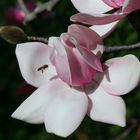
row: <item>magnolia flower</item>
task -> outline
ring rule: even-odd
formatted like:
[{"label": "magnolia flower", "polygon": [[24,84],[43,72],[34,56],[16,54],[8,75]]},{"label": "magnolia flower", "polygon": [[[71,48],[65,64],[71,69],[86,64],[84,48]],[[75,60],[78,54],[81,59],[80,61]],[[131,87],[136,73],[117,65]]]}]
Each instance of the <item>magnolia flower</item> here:
[{"label": "magnolia flower", "polygon": [[92,120],[123,126],[125,126],[125,116],[126,112],[124,100],[120,96],[129,92],[137,86],[140,76],[140,64],[138,59],[133,55],[127,55],[123,57],[114,58],[109,60],[104,63],[103,72],[99,60],[103,50],[102,45],[96,45],[98,44],[102,44],[100,37],[94,32],[88,28],[76,25],[71,25],[68,30],[68,33],[63,34],[59,37],[50,37],[48,45],[38,42],[34,42],[18,44],[16,50],[16,54],[22,75],[27,82],[32,85],[39,88],[29,96],[17,109],[12,115],[12,117],[26,122],[35,124],[44,123],[47,131],[63,137],[66,137],[75,131],[81,123],[87,113]]},{"label": "magnolia flower", "polygon": [[[140,9],[140,1],[138,0],[85,0],[71,0],[76,9],[80,11],[80,13],[76,14],[71,17],[71,20],[75,22],[76,21],[81,22],[85,24],[92,25],[101,25],[99,26],[92,26],[91,28],[99,33],[100,35],[105,36],[111,32],[116,26],[117,25],[119,20],[123,18],[132,12],[136,10]],[[111,14],[110,15],[111,11],[116,11]],[[103,26],[104,25],[106,26]]]},{"label": "magnolia flower", "polygon": [[70,25],[68,29],[68,33],[64,33],[59,37],[61,38],[54,37],[50,38],[49,44],[47,45],[55,47],[55,51],[51,57],[52,64],[55,66],[58,76],[65,82],[72,86],[80,86],[91,82],[93,78],[96,73],[96,71],[98,71],[102,72],[102,68],[101,63],[99,59],[103,51],[102,41],[100,37],[94,32],[90,29],[86,27],[78,25]]}]

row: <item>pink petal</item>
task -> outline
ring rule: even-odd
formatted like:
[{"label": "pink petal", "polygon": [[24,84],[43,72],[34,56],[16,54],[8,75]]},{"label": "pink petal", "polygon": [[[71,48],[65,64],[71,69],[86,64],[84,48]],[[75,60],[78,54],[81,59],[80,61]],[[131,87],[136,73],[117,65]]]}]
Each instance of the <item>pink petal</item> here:
[{"label": "pink petal", "polygon": [[125,0],[125,2],[123,6],[123,12],[129,13],[134,11],[140,9],[140,0]]},{"label": "pink petal", "polygon": [[103,0],[107,5],[113,8],[118,8],[122,7],[123,4],[125,0]]},{"label": "pink petal", "polygon": [[[16,48],[16,54],[18,61],[19,65],[22,75],[27,82],[28,83],[36,87],[38,87],[45,83],[50,79],[56,75],[55,69],[50,63],[50,59],[49,61],[50,53],[51,55],[53,49],[42,43],[36,42],[29,42],[31,43],[26,43],[18,44]],[[41,71],[37,70],[44,65],[48,65],[48,68],[44,69],[42,73]]]},{"label": "pink petal", "polygon": [[125,56],[120,58],[116,58],[108,60],[105,64],[109,67],[105,72],[105,75],[101,83],[103,88],[111,94],[116,95],[121,95],[125,94],[129,92],[135,88],[139,82],[140,76],[140,63],[138,59],[133,55],[127,55]]},{"label": "pink petal", "polygon": [[126,0],[114,0],[114,1],[117,5],[121,7],[122,5],[123,7],[123,5],[125,1]]},{"label": "pink petal", "polygon": [[53,80],[44,85],[39,88],[20,105],[12,115],[12,117],[26,122],[35,124],[39,123],[43,123],[44,121],[44,119],[45,111],[47,107],[57,95],[59,91],[63,90],[63,88],[60,80]]},{"label": "pink petal", "polygon": [[[84,45],[86,46],[81,46],[84,44],[80,45],[82,44],[78,44],[83,42],[80,42],[79,40],[79,43],[78,40],[72,36],[68,34],[62,34],[62,36],[61,36],[63,41],[68,48],[72,48],[73,46],[76,47],[78,50],[80,55],[81,55],[83,61],[84,59],[85,63],[92,67],[94,69],[98,71],[102,72],[102,68],[100,60],[95,54],[90,51],[88,46]],[[69,42],[70,44],[68,44]],[[71,46],[69,45],[73,45]],[[86,38],[85,39],[86,41]],[[96,45],[97,47],[97,44]]]},{"label": "pink petal", "polygon": [[70,88],[68,85],[64,84],[65,85],[62,90],[58,91],[60,92],[58,96],[54,99],[48,107],[47,106],[45,117],[45,126],[47,131],[63,137],[67,137],[69,135],[74,132],[81,123],[85,116],[88,108],[88,100],[86,94],[82,93],[81,91]]},{"label": "pink petal", "polygon": [[103,39],[107,37],[109,35],[111,34],[109,33],[112,33],[116,27],[119,21],[116,21],[108,24],[100,25],[94,25],[90,27],[90,28],[100,35]]},{"label": "pink petal", "polygon": [[115,21],[120,20],[126,16],[127,16],[127,13],[123,14],[125,13],[121,13],[107,14],[96,14],[92,15],[81,13],[80,13],[73,15],[70,19],[72,20],[70,21],[77,22],[78,22],[89,25],[102,25],[111,23]]},{"label": "pink petal", "polygon": [[77,10],[78,10],[83,13],[91,14],[100,13],[104,13],[111,10],[112,8],[103,2],[103,0],[71,0],[71,1]]},{"label": "pink petal", "polygon": [[84,59],[85,62],[94,69],[98,71],[103,72],[102,67],[100,60],[97,56],[87,49],[85,48],[81,48],[77,46],[78,49],[81,55]]},{"label": "pink petal", "polygon": [[[84,47],[88,49],[92,50],[93,54],[95,51],[95,54],[100,54],[100,57],[103,52],[103,46],[101,44],[103,44],[101,37],[95,32],[92,30],[84,26],[80,25],[72,24],[72,25],[68,27],[68,33],[70,34],[76,39],[80,46]],[[98,45],[100,44],[100,49],[99,49]]]},{"label": "pink petal", "polygon": [[93,93],[89,94],[89,98],[91,102],[90,106],[89,107],[89,115],[93,120],[106,123],[113,124],[121,126],[125,126],[125,119],[126,111],[125,104],[122,98],[121,97],[109,95],[100,85],[99,87],[97,87]]},{"label": "pink petal", "polygon": [[77,49],[71,46],[64,46],[66,45],[62,43],[60,39],[56,38],[52,38],[53,40],[53,46],[55,47],[56,51],[56,53],[54,57],[54,64],[59,77],[65,82],[73,86],[79,86],[90,82],[95,74],[95,70],[87,64],[85,62],[81,55]]}]

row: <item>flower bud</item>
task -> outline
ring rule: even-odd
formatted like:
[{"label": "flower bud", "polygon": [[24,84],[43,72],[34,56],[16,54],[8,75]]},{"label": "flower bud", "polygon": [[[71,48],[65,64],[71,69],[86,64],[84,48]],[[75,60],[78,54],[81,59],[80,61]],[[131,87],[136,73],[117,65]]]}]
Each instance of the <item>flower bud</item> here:
[{"label": "flower bud", "polygon": [[0,37],[1,37],[8,42],[12,44],[16,44],[21,43],[27,41],[27,36],[22,29],[16,26],[4,26],[0,27]]}]

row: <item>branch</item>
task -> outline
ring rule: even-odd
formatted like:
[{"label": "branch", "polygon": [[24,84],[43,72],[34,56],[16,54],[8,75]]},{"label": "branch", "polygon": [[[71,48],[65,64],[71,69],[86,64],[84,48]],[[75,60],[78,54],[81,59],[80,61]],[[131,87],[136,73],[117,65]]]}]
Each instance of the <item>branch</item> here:
[{"label": "branch", "polygon": [[35,8],[34,13],[36,13],[37,14],[42,12],[46,10],[50,12],[50,10],[51,12],[53,8],[57,5],[60,0],[49,0],[49,1],[43,4],[39,4],[39,6]]},{"label": "branch", "polygon": [[[135,44],[129,45],[119,46],[105,47],[104,48],[104,53],[113,53],[114,52],[127,50],[127,51],[131,50],[140,49],[140,42]],[[35,41],[44,42],[42,43],[48,44],[48,39],[44,37],[29,36],[27,38],[28,41]]]},{"label": "branch", "polygon": [[51,10],[52,12],[52,10],[58,3],[59,2],[61,1],[59,0],[49,0],[48,2],[40,4],[42,3],[39,3],[37,7],[31,12],[28,10],[23,0],[18,0],[18,2],[20,6],[24,12],[26,16],[25,17],[25,21],[24,22],[26,23],[31,21],[35,19],[39,13],[40,13],[46,10],[50,12]]},{"label": "branch", "polygon": [[129,45],[125,46],[127,45],[123,46],[117,46],[109,47],[105,47],[104,52],[105,53],[110,53],[120,51],[127,50],[131,50],[140,49],[140,43],[138,43],[131,45]]},{"label": "branch", "polygon": [[[117,46],[107,47],[104,48],[104,53],[111,53],[119,51],[127,50],[131,50],[140,49],[140,43],[136,43],[136,44],[121,46]],[[43,37],[29,36],[27,38],[28,41],[35,41],[42,42],[43,43],[48,44],[48,39]]]},{"label": "branch", "polygon": [[41,42],[47,44],[48,44],[48,42],[47,38],[41,37],[32,36],[28,36],[27,39],[29,42],[32,41],[36,41]]},{"label": "branch", "polygon": [[18,0],[18,3],[25,14],[26,15],[28,15],[30,13],[25,4],[23,0]]}]

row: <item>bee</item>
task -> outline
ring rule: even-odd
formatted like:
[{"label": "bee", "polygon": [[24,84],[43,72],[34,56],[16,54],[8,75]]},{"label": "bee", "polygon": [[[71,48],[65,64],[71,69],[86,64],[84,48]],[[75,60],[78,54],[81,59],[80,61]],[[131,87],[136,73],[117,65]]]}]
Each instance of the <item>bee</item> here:
[{"label": "bee", "polygon": [[43,74],[43,72],[47,67],[48,69],[48,65],[46,64],[42,66],[37,69],[37,71],[41,71]]}]

